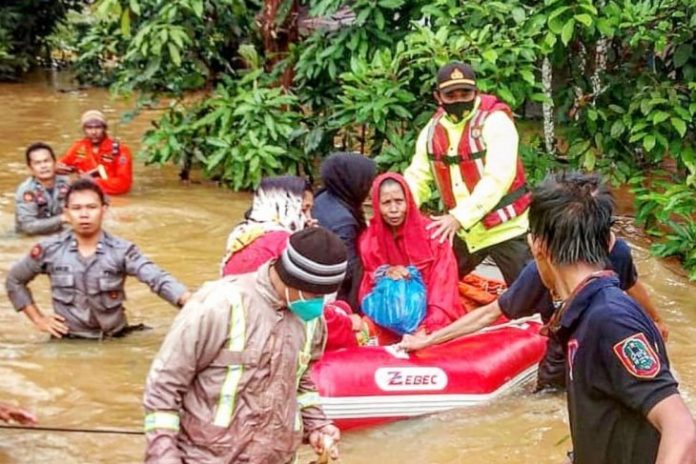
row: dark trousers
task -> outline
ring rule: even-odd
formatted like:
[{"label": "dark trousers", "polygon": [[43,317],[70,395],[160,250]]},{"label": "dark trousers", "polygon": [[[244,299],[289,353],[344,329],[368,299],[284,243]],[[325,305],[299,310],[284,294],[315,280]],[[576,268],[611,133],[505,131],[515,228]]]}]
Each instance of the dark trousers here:
[{"label": "dark trousers", "polygon": [[455,235],[453,247],[458,263],[460,279],[468,274],[476,268],[486,257],[490,256],[500,270],[507,285],[510,286],[512,282],[516,279],[524,266],[531,257],[530,251],[524,235],[486,248],[473,253],[470,253],[466,244],[461,238]]}]

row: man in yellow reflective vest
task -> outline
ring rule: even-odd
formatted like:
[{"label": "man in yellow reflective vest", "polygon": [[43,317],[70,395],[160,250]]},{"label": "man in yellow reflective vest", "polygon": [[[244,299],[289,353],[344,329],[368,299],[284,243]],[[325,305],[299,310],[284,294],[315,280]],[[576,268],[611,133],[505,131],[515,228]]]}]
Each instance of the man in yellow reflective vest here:
[{"label": "man in yellow reflective vest", "polygon": [[[323,453],[326,438],[335,442],[340,439],[340,432],[323,413],[318,392],[310,376],[311,366],[322,354],[326,339],[325,323],[322,316],[324,296],[337,291],[345,275],[347,263],[347,253],[342,241],[329,231],[315,226],[293,234],[280,258],[264,265],[255,273],[227,277],[207,284],[193,295],[174,322],[150,370],[144,395],[145,429],[147,440],[146,463],[228,463],[283,464],[294,461],[296,451],[303,439],[308,441],[318,453]],[[337,459],[337,451],[333,447],[332,453]]]},{"label": "man in yellow reflective vest", "polygon": [[433,238],[453,243],[461,277],[469,273],[489,255],[495,262],[509,285],[515,279],[530,256],[525,237],[528,227],[528,210],[531,199],[527,186],[523,167],[518,155],[518,136],[509,107],[494,96],[481,93],[477,90],[475,73],[469,64],[452,62],[439,69],[437,77],[437,90],[433,93],[439,107],[419,136],[414,157],[404,173],[418,205],[429,199],[433,183],[437,188],[447,214],[432,217],[433,222],[428,226]]}]

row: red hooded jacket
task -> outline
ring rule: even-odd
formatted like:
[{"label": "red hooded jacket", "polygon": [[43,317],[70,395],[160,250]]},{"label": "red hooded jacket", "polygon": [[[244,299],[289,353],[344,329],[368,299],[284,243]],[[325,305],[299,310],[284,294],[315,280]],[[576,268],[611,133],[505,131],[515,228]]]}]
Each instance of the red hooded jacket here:
[{"label": "red hooded jacket", "polygon": [[[455,255],[449,243],[431,239],[426,227],[431,221],[421,214],[413,199],[411,192],[405,180],[400,174],[386,173],[376,178],[372,185],[372,203],[374,214],[367,229],[360,238],[359,245],[360,256],[364,267],[364,273],[359,292],[359,302],[372,291],[375,283],[373,274],[382,265],[412,265],[417,267],[421,272],[427,293],[427,309],[426,316],[420,328],[429,333],[447,325],[459,318],[466,312],[461,303],[458,290],[458,270]],[[404,192],[407,204],[406,219],[396,232],[383,220],[379,212],[380,185],[387,179],[392,179],[400,184]]]}]

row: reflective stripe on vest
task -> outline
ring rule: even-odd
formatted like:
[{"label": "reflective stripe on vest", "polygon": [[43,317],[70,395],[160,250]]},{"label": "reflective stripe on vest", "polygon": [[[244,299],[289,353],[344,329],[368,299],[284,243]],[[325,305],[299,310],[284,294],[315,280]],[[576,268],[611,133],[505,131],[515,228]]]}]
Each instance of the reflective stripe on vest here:
[{"label": "reflective stripe on vest", "polygon": [[485,146],[482,139],[481,128],[483,127],[483,123],[489,114],[489,112],[479,110],[477,112],[469,123],[470,127],[465,131],[469,139],[469,147],[472,154],[470,157],[473,158],[477,169],[479,180],[483,175],[485,167],[483,156],[474,157],[473,153],[480,154],[478,153],[485,154],[486,147]]},{"label": "reflective stripe on vest", "polygon": [[[230,365],[227,372],[221,388],[220,397],[213,423],[214,425],[222,427],[228,427],[231,422],[235,407],[237,392],[243,372],[243,365]],[[229,351],[242,352],[245,346],[246,330],[245,312],[239,295],[235,293],[231,306],[230,327],[229,337],[230,341],[228,347]]]},{"label": "reflective stripe on vest", "polygon": [[320,405],[320,400],[321,398],[318,392],[307,392],[297,396],[299,397],[297,399],[299,408],[302,409],[309,407],[316,406]]},{"label": "reflective stripe on vest", "polygon": [[[299,389],[300,382],[308,367],[311,356],[311,352],[312,344],[317,324],[320,323],[321,318],[317,318],[305,323],[305,342],[302,349],[298,355],[298,364],[296,376],[296,385]],[[297,408],[295,418],[294,430],[298,432],[302,430],[302,421],[301,410],[307,407],[319,404],[320,397],[317,392],[307,392],[297,396]]]},{"label": "reflective stripe on vest", "polygon": [[[433,174],[444,205],[449,210],[456,208],[456,199],[453,193],[450,166],[454,164],[459,164],[462,179],[471,194],[483,175],[485,167],[486,146],[482,137],[483,126],[487,117],[494,111],[502,111],[511,116],[511,110],[492,95],[480,95],[481,100],[475,114],[466,124],[457,149],[457,156],[449,156],[450,143],[447,131],[439,122],[445,114],[443,109],[438,110],[431,120],[428,130],[427,148]],[[501,200],[481,221],[484,227],[488,229],[511,220],[525,212],[531,202],[531,194],[527,191],[524,168],[518,157],[515,176],[508,190]]]},{"label": "reflective stripe on vest", "polygon": [[459,161],[456,157],[441,156],[439,160],[434,160],[433,155],[437,150],[434,146],[436,138],[435,131],[444,112],[437,112],[428,127],[427,142],[427,151],[431,158],[431,164],[434,174],[434,178],[443,203],[447,209],[452,209],[456,203],[451,187],[451,181],[450,170],[448,160]]},{"label": "reflective stripe on vest", "polygon": [[154,412],[146,415],[144,421],[144,429],[145,433],[163,429],[171,430],[179,432],[180,418],[177,413],[169,412]]},{"label": "reflective stripe on vest", "polygon": [[311,357],[311,353],[312,343],[317,324],[320,322],[321,318],[317,318],[305,323],[305,342],[303,347],[298,356],[297,379],[297,385],[299,388],[299,383],[309,364]]}]

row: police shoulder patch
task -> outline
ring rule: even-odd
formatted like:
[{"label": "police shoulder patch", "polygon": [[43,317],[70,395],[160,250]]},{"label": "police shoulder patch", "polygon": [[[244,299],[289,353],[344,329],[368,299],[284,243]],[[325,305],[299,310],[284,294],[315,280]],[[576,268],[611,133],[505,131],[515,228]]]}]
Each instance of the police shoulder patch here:
[{"label": "police shoulder patch", "polygon": [[644,333],[639,332],[624,339],[613,346],[613,350],[623,366],[630,374],[636,377],[645,379],[654,378],[660,370],[661,366],[660,360]]},{"label": "police shoulder patch", "polygon": [[41,257],[43,250],[41,245],[40,244],[36,244],[32,248],[30,252],[30,256],[32,259],[37,260]]},{"label": "police shoulder patch", "polygon": [[33,191],[29,190],[24,192],[23,197],[24,202],[25,202],[29,203],[34,201],[35,197],[35,195]]}]

